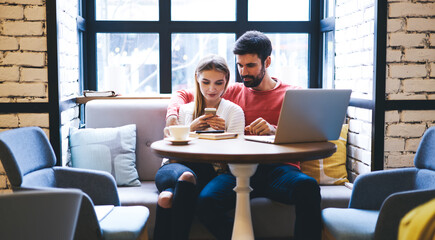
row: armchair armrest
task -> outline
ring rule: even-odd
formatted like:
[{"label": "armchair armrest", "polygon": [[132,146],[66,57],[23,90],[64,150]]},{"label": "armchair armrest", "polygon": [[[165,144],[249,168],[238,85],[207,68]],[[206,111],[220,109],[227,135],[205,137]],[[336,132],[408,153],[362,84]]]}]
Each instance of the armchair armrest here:
[{"label": "armchair armrest", "polygon": [[[86,239],[91,240],[99,240],[103,239],[102,235],[102,231],[100,227],[98,219],[95,211],[93,202],[86,193],[82,194],[82,199],[81,203],[74,236],[74,240]],[[14,192],[37,191],[37,190],[42,191],[63,191],[59,188],[47,187],[18,187],[13,190]]]},{"label": "armchair armrest", "polygon": [[376,227],[375,232],[375,239],[397,239],[398,229],[400,222],[404,215],[405,215],[414,208],[426,202],[435,198],[435,188],[430,190],[421,190],[407,191],[393,194],[385,200],[381,208]]},{"label": "armchair armrest", "polygon": [[410,190],[414,188],[414,181],[417,170],[416,168],[404,168],[406,169],[385,170],[368,173],[360,176],[356,179],[349,204],[349,208],[353,208],[371,210],[379,210],[382,204],[387,197],[392,194],[398,192]]},{"label": "armchair armrest", "polygon": [[81,205],[77,221],[76,232],[75,230],[74,240],[86,239],[93,240],[99,240],[103,239],[103,234],[95,211],[94,206],[91,199],[85,193],[83,196]]},{"label": "armchair armrest", "polygon": [[95,205],[112,205],[119,206],[120,202],[117,190],[116,182],[112,176],[106,172],[93,170],[71,168],[67,167],[54,167],[57,187],[66,188],[76,188],[80,189],[88,195]]}]

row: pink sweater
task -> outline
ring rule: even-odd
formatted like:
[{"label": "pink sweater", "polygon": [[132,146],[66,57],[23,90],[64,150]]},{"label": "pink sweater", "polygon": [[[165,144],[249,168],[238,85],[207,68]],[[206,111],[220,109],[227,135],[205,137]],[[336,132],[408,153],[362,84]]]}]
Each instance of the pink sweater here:
[{"label": "pink sweater", "polygon": [[[223,96],[223,98],[233,102],[238,105],[243,109],[245,116],[245,127],[258,118],[261,117],[276,127],[278,120],[284,96],[287,89],[300,89],[300,87],[290,85],[283,83],[277,79],[273,78],[277,83],[273,89],[266,91],[258,91],[245,87],[242,82],[229,85],[227,90]],[[179,90],[173,96],[167,110],[167,117],[171,115],[178,115],[178,110],[180,105],[188,103],[194,100],[194,95],[192,90]],[[299,162],[289,163],[290,164],[299,167]]]}]

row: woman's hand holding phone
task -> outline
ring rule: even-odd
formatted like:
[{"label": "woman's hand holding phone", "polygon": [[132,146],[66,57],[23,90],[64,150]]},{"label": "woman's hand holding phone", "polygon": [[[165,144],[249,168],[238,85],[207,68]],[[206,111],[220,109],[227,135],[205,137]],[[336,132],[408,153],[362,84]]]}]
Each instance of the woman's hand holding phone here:
[{"label": "woman's hand holding phone", "polygon": [[225,120],[217,115],[216,115],[212,117],[207,119],[206,121],[209,126],[216,130],[225,130]]},{"label": "woman's hand holding phone", "polygon": [[207,123],[207,119],[208,119],[214,116],[208,115],[203,115],[192,121],[192,123],[190,125],[190,129],[191,131],[204,130],[210,127],[211,126]]},{"label": "woman's hand holding phone", "polygon": [[222,118],[216,115],[216,109],[214,108],[205,108],[204,111],[204,115],[201,116],[195,119],[191,124],[191,131],[198,131],[204,130],[210,127],[216,130],[225,130],[225,120]]}]

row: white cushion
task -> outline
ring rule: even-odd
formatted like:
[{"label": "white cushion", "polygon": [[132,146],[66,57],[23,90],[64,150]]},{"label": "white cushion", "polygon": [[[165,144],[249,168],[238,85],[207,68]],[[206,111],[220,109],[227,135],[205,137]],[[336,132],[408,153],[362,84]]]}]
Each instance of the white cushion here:
[{"label": "white cushion", "polygon": [[97,128],[71,129],[70,136],[71,162],[73,167],[100,170],[110,173],[115,179],[118,186],[140,186],[140,182],[138,179],[138,174],[136,168],[136,156],[135,152],[136,148],[136,124],[131,124],[120,127],[112,128]]}]

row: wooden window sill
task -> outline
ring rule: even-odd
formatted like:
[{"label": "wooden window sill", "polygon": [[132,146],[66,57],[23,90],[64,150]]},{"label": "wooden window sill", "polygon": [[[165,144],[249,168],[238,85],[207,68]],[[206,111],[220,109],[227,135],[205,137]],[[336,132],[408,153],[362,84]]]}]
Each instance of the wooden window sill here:
[{"label": "wooden window sill", "polygon": [[172,94],[158,94],[160,95],[148,96],[123,96],[105,97],[90,97],[80,96],[76,98],[76,103],[81,104],[85,104],[89,101],[97,99],[109,100],[116,99],[170,99],[171,95]]}]

